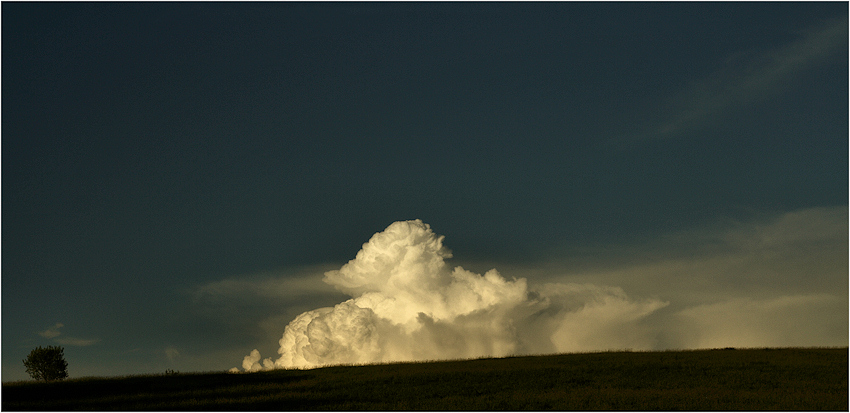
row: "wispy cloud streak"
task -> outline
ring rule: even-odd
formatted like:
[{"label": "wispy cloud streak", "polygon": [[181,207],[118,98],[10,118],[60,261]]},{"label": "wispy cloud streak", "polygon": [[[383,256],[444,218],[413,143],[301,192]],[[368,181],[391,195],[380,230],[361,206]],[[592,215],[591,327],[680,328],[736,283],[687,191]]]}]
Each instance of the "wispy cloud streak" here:
[{"label": "wispy cloud streak", "polygon": [[671,138],[685,132],[703,127],[724,117],[732,111],[765,101],[785,91],[792,80],[814,67],[837,55],[841,51],[847,49],[848,29],[847,17],[825,22],[802,33],[799,39],[774,49],[753,52],[746,56],[730,56],[725,67],[706,78],[696,81],[671,99],[666,107],[657,109],[667,114],[644,131],[615,138],[611,143],[627,147],[644,141]]},{"label": "wispy cloud streak", "polygon": [[55,340],[58,344],[73,346],[80,346],[80,347],[93,345],[99,342],[99,339],[86,339],[71,337],[62,337],[64,338],[59,338]]}]

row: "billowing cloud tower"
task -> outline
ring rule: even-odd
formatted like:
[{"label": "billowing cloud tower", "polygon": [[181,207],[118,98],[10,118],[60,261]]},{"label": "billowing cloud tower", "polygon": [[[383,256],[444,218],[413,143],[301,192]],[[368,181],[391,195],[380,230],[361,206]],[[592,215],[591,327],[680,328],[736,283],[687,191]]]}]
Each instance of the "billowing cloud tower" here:
[{"label": "billowing cloud tower", "polygon": [[257,349],[245,358],[241,366],[246,372],[281,368],[307,368],[332,364],[445,359],[588,350],[603,348],[649,348],[653,345],[651,332],[641,328],[639,320],[667,304],[656,300],[636,302],[629,299],[621,289],[584,284],[546,284],[538,291],[530,291],[525,279],[506,280],[495,268],[480,276],[461,267],[450,268],[445,261],[453,255],[443,244],[444,237],[434,233],[428,225],[419,220],[396,222],[370,239],[353,259],[339,269],[325,273],[324,281],[353,298],[332,307],[321,308],[303,313],[287,325],[280,340],[279,359],[262,359]]}]

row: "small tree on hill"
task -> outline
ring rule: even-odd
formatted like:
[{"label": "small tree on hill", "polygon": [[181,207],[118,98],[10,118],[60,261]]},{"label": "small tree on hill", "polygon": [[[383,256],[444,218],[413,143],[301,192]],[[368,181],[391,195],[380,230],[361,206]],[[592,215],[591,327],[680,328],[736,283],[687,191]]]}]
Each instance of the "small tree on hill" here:
[{"label": "small tree on hill", "polygon": [[26,368],[26,371],[33,379],[47,381],[60,380],[68,377],[67,370],[67,363],[64,359],[64,348],[60,346],[47,346],[45,349],[40,346],[31,351],[27,358],[23,362]]}]

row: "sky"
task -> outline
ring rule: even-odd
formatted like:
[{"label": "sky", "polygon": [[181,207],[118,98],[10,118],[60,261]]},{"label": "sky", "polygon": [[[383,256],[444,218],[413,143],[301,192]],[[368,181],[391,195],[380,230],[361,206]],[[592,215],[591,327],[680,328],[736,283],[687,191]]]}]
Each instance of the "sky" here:
[{"label": "sky", "polygon": [[[263,366],[260,357],[308,364],[352,360],[594,350],[848,345],[848,6],[846,2],[666,3],[3,3],[2,19],[2,381],[28,379],[21,361],[36,346],[63,345],[71,377],[223,370]],[[345,355],[310,360],[316,347],[280,348],[284,329],[297,317],[305,323],[287,330],[290,340],[311,336],[306,321],[319,319],[334,333],[352,326],[342,314],[367,314],[358,322],[395,351],[348,342]],[[406,345],[419,342],[436,349],[413,354]],[[448,304],[439,310],[422,300],[429,297]],[[368,259],[395,264],[369,269]],[[406,267],[405,253],[424,265]]]}]

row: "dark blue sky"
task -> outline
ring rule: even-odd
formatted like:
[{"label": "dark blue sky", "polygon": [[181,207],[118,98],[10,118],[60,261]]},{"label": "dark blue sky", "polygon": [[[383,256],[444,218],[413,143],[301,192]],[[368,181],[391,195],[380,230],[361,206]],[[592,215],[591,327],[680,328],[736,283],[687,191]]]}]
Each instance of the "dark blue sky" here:
[{"label": "dark blue sky", "polygon": [[[461,260],[532,266],[553,254],[632,243],[728,221],[743,222],[813,208],[846,208],[848,200],[848,3],[16,3],[2,3],[2,265],[3,380],[24,378],[21,360],[32,347],[64,338],[72,376],[229,368],[238,361],[217,357],[249,350],[260,334],[238,315],[212,311],[192,293],[217,280],[326,265],[333,269],[353,258],[364,241],[394,221],[418,218],[431,225]],[[308,304],[294,299],[274,309],[280,314]],[[247,315],[261,310],[237,307]]]}]

